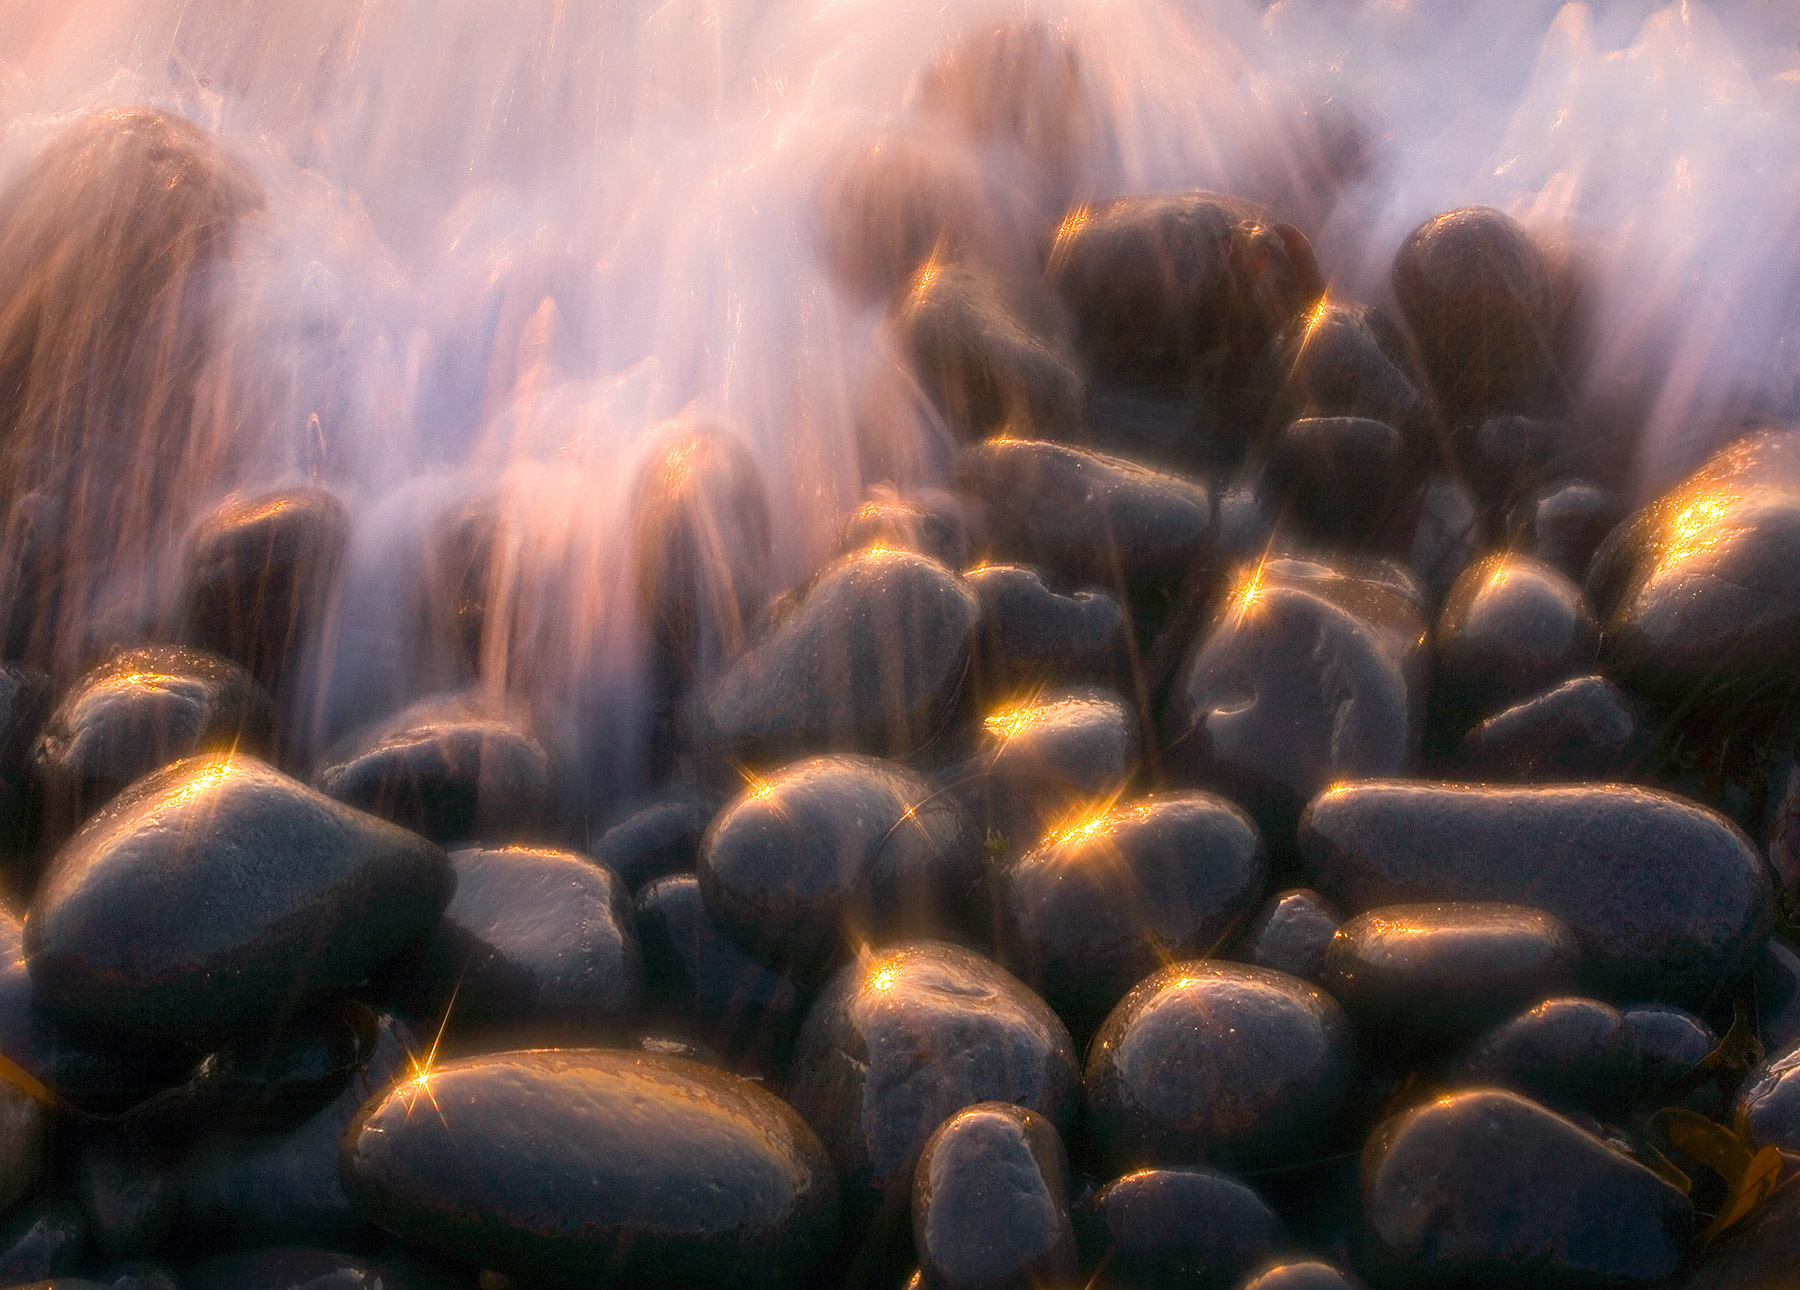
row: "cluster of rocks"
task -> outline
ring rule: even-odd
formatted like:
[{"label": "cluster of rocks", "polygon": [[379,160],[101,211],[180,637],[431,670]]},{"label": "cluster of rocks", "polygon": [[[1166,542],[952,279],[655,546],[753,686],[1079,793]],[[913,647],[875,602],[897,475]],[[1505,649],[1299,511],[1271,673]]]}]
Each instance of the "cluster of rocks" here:
[{"label": "cluster of rocks", "polygon": [[[1191,193],[1122,198],[1068,212],[1026,288],[980,242],[892,229],[858,272],[894,288],[891,322],[961,449],[936,487],[879,486],[843,524],[841,547],[802,587],[772,595],[766,504],[749,454],[703,431],[669,441],[641,478],[634,536],[642,606],[654,640],[661,791],[611,820],[570,819],[533,718],[466,693],[429,697],[299,765],[294,670],[343,559],[349,518],[329,492],[306,488],[231,501],[191,537],[181,641],[125,649],[64,685],[22,663],[0,670],[0,786],[14,915],[0,929],[0,1285],[262,1290],[307,1286],[1060,1287],[1755,1287],[1783,1285],[1800,1244],[1800,1189],[1746,1190],[1800,1148],[1800,951],[1784,938],[1800,883],[1800,782],[1788,724],[1800,675],[1800,434],[1771,428],[1740,438],[1674,491],[1627,516],[1567,399],[1579,353],[1566,274],[1504,214],[1456,210],[1422,225],[1394,261],[1395,316],[1328,297],[1304,235],[1237,198]],[[425,597],[473,658],[492,623],[478,554]],[[974,130],[1019,126],[949,66],[932,92]],[[1059,84],[1054,43],[1016,33],[981,53]],[[1057,134],[1053,113],[1010,144],[1025,153]]]}]

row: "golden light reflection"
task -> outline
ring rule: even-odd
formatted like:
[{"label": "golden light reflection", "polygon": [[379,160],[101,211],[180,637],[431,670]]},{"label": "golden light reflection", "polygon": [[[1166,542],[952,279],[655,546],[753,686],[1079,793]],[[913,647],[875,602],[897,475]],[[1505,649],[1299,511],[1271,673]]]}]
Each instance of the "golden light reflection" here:
[{"label": "golden light reflection", "polygon": [[160,805],[165,809],[180,807],[204,798],[227,777],[231,770],[233,758],[230,754],[215,755],[204,768],[195,772],[163,799]]},{"label": "golden light reflection", "polygon": [[1097,835],[1109,832],[1116,821],[1115,810],[1120,794],[1115,793],[1104,799],[1082,804],[1072,810],[1046,832],[1042,846],[1053,847],[1087,842]]},{"label": "golden light reflection", "polygon": [[1034,695],[1027,698],[998,708],[984,719],[984,727],[989,734],[1004,743],[1043,724],[1053,716],[1052,712],[1038,701],[1038,697]]},{"label": "golden light reflection", "polygon": [[1663,572],[1716,548],[1726,537],[1722,522],[1740,498],[1736,493],[1724,491],[1708,492],[1676,512],[1667,525],[1664,538],[1657,556],[1657,572]]},{"label": "golden light reflection", "polygon": [[877,992],[886,992],[892,989],[898,975],[898,969],[894,967],[885,967],[874,973],[870,980],[870,989]]}]

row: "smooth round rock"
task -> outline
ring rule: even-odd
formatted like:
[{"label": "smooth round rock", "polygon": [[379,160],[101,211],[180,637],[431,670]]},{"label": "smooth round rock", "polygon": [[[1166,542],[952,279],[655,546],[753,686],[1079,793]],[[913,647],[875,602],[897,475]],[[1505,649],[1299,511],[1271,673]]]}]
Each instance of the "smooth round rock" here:
[{"label": "smooth round rock", "polygon": [[78,1206],[68,1199],[38,1198],[15,1208],[0,1224],[0,1280],[11,1286],[65,1278],[82,1266],[88,1243],[88,1221]]},{"label": "smooth round rock", "polygon": [[912,551],[928,557],[952,569],[964,568],[970,558],[973,535],[967,500],[939,488],[921,488],[902,495],[889,485],[876,483],[867,490],[863,504],[843,518],[837,537],[837,552],[847,554],[873,546]]},{"label": "smooth round rock", "polygon": [[1685,1010],[1667,1005],[1648,1005],[1621,1010],[1630,1043],[1640,1056],[1640,1104],[1657,1106],[1677,1090],[1704,1058],[1718,1046],[1718,1036],[1704,1020]]},{"label": "smooth round rock", "polygon": [[1454,436],[1458,460],[1480,499],[1489,507],[1504,508],[1549,474],[1564,433],[1559,425],[1539,417],[1506,413],[1458,424]]},{"label": "smooth round rock", "polygon": [[1560,570],[1566,576],[1579,583],[1584,581],[1594,553],[1614,528],[1626,517],[1626,510],[1616,496],[1597,485],[1581,480],[1571,480],[1549,485],[1516,507],[1509,518],[1511,545]]},{"label": "smooth round rock", "polygon": [[1339,1000],[1375,1049],[1392,1051],[1392,1046],[1443,1048],[1464,1041],[1526,1006],[1574,986],[1581,953],[1573,933],[1556,917],[1524,906],[1492,903],[1446,903],[1381,907],[1356,916],[1340,926],[1328,950],[1321,984]]},{"label": "smooth round rock", "polygon": [[1096,584],[1115,591],[1146,590],[1169,582],[1179,584],[1210,551],[1213,507],[1204,486],[1114,457],[1063,444],[1002,436],[966,446],[958,455],[954,474],[959,488],[988,504],[989,511],[989,559],[1033,564],[1070,586]]},{"label": "smooth round rock", "polygon": [[1529,557],[1507,554],[1487,557],[1466,569],[1454,584],[1436,626],[1437,682],[1440,708],[1458,735],[1477,719],[1534,695],[1566,679],[1592,671],[1598,657],[1598,630],[1578,587],[1558,571]]},{"label": "smooth round rock", "polygon": [[1050,833],[1034,848],[1003,869],[998,882],[1003,962],[1044,997],[1077,1035],[1089,1035],[1129,988],[1170,958],[1204,957],[1215,950],[1262,897],[1268,864],[1261,838],[1250,818],[1228,802],[1209,793],[1158,794],[1092,813]]},{"label": "smooth round rock", "polygon": [[1469,731],[1458,750],[1458,762],[1475,778],[1523,782],[1560,782],[1609,779],[1627,768],[1637,752],[1640,741],[1640,721],[1636,706],[1616,685],[1600,676],[1579,676],[1495,713]]},{"label": "smooth round rock", "polygon": [[908,551],[870,549],[840,559],[820,572],[797,606],[708,689],[703,706],[712,738],[726,748],[765,759],[796,751],[857,750],[898,756],[916,749],[936,734],[960,696],[980,608],[975,597],[948,568]]},{"label": "smooth round rock", "polygon": [[445,844],[483,842],[503,844],[542,835],[548,825],[551,767],[547,752],[521,716],[492,709],[474,696],[454,695],[426,699],[350,738],[326,755],[312,775],[315,786],[329,796]]},{"label": "smooth round rock", "polygon": [[1261,486],[1288,523],[1302,538],[1341,549],[1373,547],[1391,520],[1407,483],[1406,446],[1399,431],[1387,422],[1354,416],[1311,417],[1296,420],[1281,431],[1268,448]]},{"label": "smooth round rock", "polygon": [[0,856],[24,855],[34,849],[43,814],[42,790],[32,770],[32,753],[51,708],[54,696],[50,678],[46,673],[23,665],[0,663]]},{"label": "smooth round rock", "polygon": [[1100,1284],[1111,1290],[1159,1290],[1163,1287],[1186,1287],[1195,1290],[1233,1290],[1244,1276],[1265,1264],[1288,1240],[1282,1222],[1255,1190],[1223,1173],[1201,1168],[1156,1168],[1139,1170],[1109,1182],[1089,1202],[1104,1250]]},{"label": "smooth round rock", "polygon": [[932,1290],[1011,1290],[1073,1283],[1077,1270],[1075,1239],[1068,1211],[1068,1168],[1063,1144],[1053,1125],[1035,1111],[1008,1103],[984,1102],[958,1111],[936,1129],[920,1154],[912,1196],[912,1222],[922,1284]]},{"label": "smooth round rock", "polygon": [[1738,1122],[1757,1146],[1773,1144],[1787,1151],[1800,1151],[1800,1046],[1774,1055],[1747,1078],[1738,1098],[1736,1112]]},{"label": "smooth round rock", "polygon": [[977,663],[989,690],[1041,681],[1073,681],[1103,678],[1113,671],[1124,652],[1125,617],[1117,599],[1102,589],[1086,588],[1065,596],[1047,588],[1036,571],[1019,565],[985,564],[965,572],[964,580],[981,602],[981,627],[977,645]]},{"label": "smooth round rock", "polygon": [[1336,909],[1316,892],[1305,888],[1284,891],[1271,898],[1246,928],[1230,957],[1316,983],[1320,981],[1325,968],[1327,953],[1343,918]]},{"label": "smooth round rock", "polygon": [[709,914],[729,935],[770,964],[810,976],[830,961],[846,943],[882,942],[943,932],[968,922],[983,893],[983,860],[969,820],[953,796],[935,792],[924,778],[898,764],[866,757],[838,755],[799,762],[756,782],[718,815],[703,841],[697,872]]},{"label": "smooth round rock", "polygon": [[1412,1283],[1499,1289],[1531,1284],[1579,1286],[1651,1286],[1664,1283],[1680,1269],[1694,1237],[1694,1216],[1687,1198],[1653,1172],[1569,1121],[1514,1093],[1477,1089],[1440,1098],[1385,1123],[1369,1140],[1362,1157],[1363,1200],[1372,1253],[1378,1262]]},{"label": "smooth round rock", "polygon": [[895,1204],[909,1193],[917,1160],[931,1134],[951,1113],[978,1102],[1005,1101],[1030,1108],[1066,1134],[1075,1105],[1080,1072],[1069,1032],[1044,1003],[1001,967],[967,950],[939,942],[917,942],[844,967],[814,1002],[796,1044],[788,1086],[795,1106],[817,1130],[838,1169],[847,1196],[864,1204],[886,1198]]},{"label": "smooth round rock", "polygon": [[617,1051],[566,1049],[498,1054],[449,1063],[404,1082],[366,1107],[343,1140],[345,1187],[360,1211],[410,1245],[546,1285],[576,1287],[784,1287],[807,1275],[836,1234],[838,1197],[829,1163],[811,1131],[786,1105],[750,1082],[687,1061]]},{"label": "smooth round rock", "polygon": [[1282,1263],[1270,1268],[1242,1284],[1241,1290],[1364,1290],[1360,1280],[1328,1263],[1307,1260]]},{"label": "smooth round rock", "polygon": [[13,1083],[0,1084],[0,1210],[7,1209],[31,1191],[43,1171],[50,1116],[46,1107]]},{"label": "smooth round rock", "polygon": [[1409,458],[1421,445],[1431,417],[1421,393],[1426,383],[1404,334],[1387,314],[1371,306],[1321,299],[1316,306],[1292,320],[1274,340],[1262,365],[1276,389],[1272,422],[1280,426],[1302,417],[1368,418],[1396,428],[1405,437]]},{"label": "smooth round rock", "polygon": [[1300,855],[1319,890],[1351,911],[1429,900],[1474,900],[1532,904],[1564,921],[1582,945],[1585,972],[1598,989],[1634,1001],[1705,1002],[1719,983],[1744,967],[1769,933],[1772,893],[1763,860],[1737,829],[1717,813],[1666,793],[1619,786],[1513,788],[1374,781],[1339,786],[1311,803],[1300,827]]},{"label": "smooth round rock", "polygon": [[454,876],[441,849],[417,836],[309,790],[252,758],[235,755],[189,759],[139,781],[95,816],[56,856],[24,924],[24,948],[38,1004],[96,1030],[202,1038],[270,1026],[288,1012],[347,990],[432,926],[449,899]]},{"label": "smooth round rock", "polygon": [[1766,1050],[1772,1052],[1784,1051],[1800,1042],[1800,955],[1788,941],[1778,935],[1770,937],[1754,968],[1754,983],[1758,1008],[1758,1032]]},{"label": "smooth round rock", "polygon": [[654,880],[667,875],[694,872],[702,838],[716,811],[715,804],[694,798],[678,797],[645,805],[608,829],[593,845],[593,859],[616,874],[629,891],[636,892]]},{"label": "smooth round rock", "polygon": [[1405,563],[1424,588],[1428,604],[1440,605],[1459,576],[1476,556],[1482,545],[1482,513],[1472,493],[1460,482],[1442,477],[1428,478],[1420,494],[1419,512]]},{"label": "smooth round rock", "polygon": [[1479,1039],[1449,1068],[1445,1078],[1454,1085],[1504,1087],[1562,1111],[1614,1114],[1634,1099],[1641,1081],[1641,1059],[1632,1034],[1618,1010],[1594,999],[1566,997],[1549,999],[1500,1024]]},{"label": "smooth round rock", "polygon": [[496,1035],[542,1043],[589,1041],[620,1033],[635,1018],[642,998],[643,969],[627,892],[617,876],[597,863],[569,852],[514,847],[459,850],[449,855],[455,878],[455,891],[432,937],[398,965],[411,1015],[464,1040],[480,1035],[491,1046]]},{"label": "smooth round rock", "polygon": [[1085,1074],[1088,1126],[1103,1157],[1117,1166],[1208,1164],[1250,1170],[1295,1163],[1321,1151],[1335,1129],[1356,1075],[1350,1027],[1338,1003],[1317,988],[1278,972],[1214,960],[1173,964],[1141,982],[1117,1006],[1098,1031],[1089,1050]]}]

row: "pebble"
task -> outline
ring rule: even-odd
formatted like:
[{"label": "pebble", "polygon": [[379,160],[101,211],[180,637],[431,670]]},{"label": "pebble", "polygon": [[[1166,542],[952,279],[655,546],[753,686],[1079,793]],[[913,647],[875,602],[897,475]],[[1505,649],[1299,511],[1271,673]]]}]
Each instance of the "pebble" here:
[{"label": "pebble", "polygon": [[838,554],[848,554],[874,545],[917,552],[953,569],[961,569],[969,562],[975,537],[967,500],[938,488],[921,488],[902,495],[889,484],[871,484],[860,507],[844,517],[837,538]]},{"label": "pebble", "polygon": [[713,802],[695,797],[677,796],[641,807],[603,833],[593,846],[593,859],[616,874],[629,891],[636,892],[660,877],[695,871],[701,840],[717,809]]},{"label": "pebble", "polygon": [[1479,500],[1496,514],[1501,514],[1530,488],[1548,475],[1559,450],[1560,427],[1542,418],[1506,413],[1460,424],[1457,447],[1459,460]]},{"label": "pebble", "polygon": [[1457,763],[1471,778],[1518,782],[1600,781],[1617,777],[1629,770],[1641,751],[1640,721],[1637,705],[1618,687],[1600,675],[1573,678],[1501,710],[1479,723],[1465,735],[1457,752]]},{"label": "pebble", "polygon": [[1075,1109],[1080,1076],[1075,1051],[1066,1028],[1037,996],[996,964],[958,946],[924,940],[845,966],[814,1001],[797,1041],[788,1084],[794,1105],[816,1130],[836,1166],[853,1213],[878,1203],[898,1207],[911,1192],[916,1163],[930,1135],[952,1113],[979,1102],[1005,1101],[1033,1109],[1066,1135]]},{"label": "pebble", "polygon": [[1616,1115],[1633,1101],[1641,1084],[1641,1057],[1632,1032],[1617,1009],[1597,1000],[1575,997],[1551,998],[1504,1022],[1480,1038],[1450,1068],[1445,1078],[1457,1087],[1490,1086],[1512,1090],[1565,1113],[1588,1113],[1603,1116]]},{"label": "pebble", "polygon": [[472,694],[429,697],[343,741],[323,758],[312,776],[314,785],[328,796],[412,830],[442,844],[481,843],[503,844],[541,836],[548,830],[552,767],[547,753],[522,715],[494,709]]},{"label": "pebble", "polygon": [[954,797],[935,790],[922,776],[898,764],[861,756],[837,755],[798,762],[752,784],[719,814],[703,840],[698,867],[699,885],[710,915],[728,935],[770,964],[809,978],[824,969],[849,941],[881,942],[941,933],[970,924],[985,901],[982,855],[970,820]]},{"label": "pebble", "polygon": [[912,1222],[922,1284],[932,1290],[1013,1290],[1024,1287],[1073,1285],[1078,1271],[1075,1240],[1068,1210],[1068,1165],[1062,1141],[1049,1121],[1029,1108],[990,1100],[957,1111],[935,1130],[920,1154],[912,1195]]},{"label": "pebble", "polygon": [[1622,1016],[1629,1042],[1638,1052],[1641,1065],[1638,1098],[1641,1105],[1658,1106],[1675,1094],[1704,1058],[1718,1047],[1719,1038],[1704,1020],[1685,1010],[1667,1005],[1645,1005],[1622,1010]]},{"label": "pebble", "polygon": [[24,925],[23,945],[37,1005],[99,1031],[176,1038],[223,1037],[268,1027],[293,1010],[349,989],[431,927],[451,896],[453,873],[441,849],[413,834],[320,795],[252,758],[234,754],[181,761],[140,781],[97,814],[55,857]]},{"label": "pebble", "polygon": [[1317,988],[1279,972],[1217,961],[1194,961],[1173,964],[1142,981],[1110,1013],[1089,1047],[1085,1076],[1087,1127],[1102,1158],[1116,1167],[1207,1164],[1225,1168],[1252,1169],[1296,1164],[1322,1153],[1336,1132],[1357,1074],[1350,1025],[1338,1003]]},{"label": "pebble", "polygon": [[915,553],[871,548],[837,560],[821,571],[797,605],[709,688],[703,705],[712,741],[743,756],[766,760],[794,752],[847,750],[899,756],[917,749],[939,734],[961,696],[980,608],[974,594],[944,566]]},{"label": "pebble", "polygon": [[1583,480],[1569,480],[1547,485],[1514,508],[1509,519],[1511,545],[1560,570],[1566,576],[1578,582],[1584,581],[1595,551],[1626,515],[1625,508],[1615,495],[1597,485]]},{"label": "pebble", "polygon": [[1800,1073],[1800,1045],[1772,1055],[1747,1077],[1737,1101],[1736,1118],[1755,1147],[1772,1144],[1788,1151],[1800,1151]]},{"label": "pebble", "polygon": [[1582,946],[1585,975],[1610,997],[1681,1004],[1707,1001],[1719,985],[1749,965],[1769,933],[1772,897],[1763,859],[1733,825],[1712,811],[1666,793],[1619,786],[1505,788],[1377,780],[1338,787],[1314,800],[1300,826],[1300,857],[1319,890],[1352,912],[1423,900],[1527,902],[1567,923]]},{"label": "pebble", "polygon": [[1321,980],[1332,941],[1343,920],[1341,914],[1314,890],[1302,888],[1283,891],[1270,898],[1246,929],[1229,957],[1260,967],[1276,970],[1317,984]]},{"label": "pebble", "polygon": [[367,1105],[348,1131],[343,1148],[344,1184],[359,1211],[415,1248],[524,1278],[534,1285],[573,1287],[781,1287],[802,1283],[836,1235],[838,1196],[830,1165],[812,1132],[789,1107],[751,1082],[680,1059],[591,1048],[492,1054],[434,1066]]},{"label": "pebble", "polygon": [[1240,1290],[1363,1290],[1360,1280],[1328,1263],[1307,1260],[1280,1264],[1265,1271],[1243,1284]]},{"label": "pebble", "polygon": [[1066,595],[1048,588],[1036,570],[1021,565],[983,564],[967,571],[963,579],[980,600],[981,622],[976,649],[977,668],[985,691],[996,696],[1038,683],[1104,680],[1120,669],[1125,647],[1125,617],[1117,599],[1102,588],[1084,588]]},{"label": "pebble", "polygon": [[1406,488],[1406,446],[1398,429],[1383,421],[1357,416],[1311,416],[1291,422],[1270,444],[1263,468],[1262,487],[1272,504],[1283,513],[1285,523],[1304,541],[1339,550],[1370,549],[1379,546],[1393,520],[1401,494]]},{"label": "pebble", "polygon": [[1432,415],[1421,393],[1426,384],[1405,334],[1384,311],[1370,306],[1323,299],[1310,310],[1292,320],[1273,341],[1263,365],[1276,389],[1272,419],[1279,425],[1303,417],[1368,418],[1397,429],[1405,443],[1404,461],[1409,464],[1420,455]]},{"label": "pebble", "polygon": [[1088,1036],[1126,992],[1165,961],[1208,956],[1248,916],[1262,896],[1268,866],[1261,838],[1251,819],[1224,799],[1203,792],[1156,794],[1092,812],[1050,833],[1034,848],[1003,869],[998,882],[1003,963],[1045,998],[1078,1038]]},{"label": "pebble", "polygon": [[1482,545],[1481,512],[1472,494],[1462,483],[1441,476],[1428,479],[1421,490],[1418,515],[1407,552],[1407,565],[1423,589],[1427,604],[1440,606],[1461,573],[1476,556]]},{"label": "pebble", "polygon": [[1450,1094],[1398,1116],[1372,1134],[1362,1158],[1364,1210],[1373,1261],[1413,1284],[1501,1288],[1533,1284],[1655,1287],[1680,1271],[1694,1237],[1694,1216],[1687,1198],[1653,1172],[1569,1121],[1515,1093],[1484,1089]]},{"label": "pebble", "polygon": [[1789,941],[1778,935],[1769,938],[1754,967],[1754,986],[1759,1036],[1766,1050],[1773,1052],[1782,1051],[1800,1042],[1800,954]]},{"label": "pebble", "polygon": [[0,1283],[16,1286],[39,1281],[63,1280],[82,1266],[88,1245],[88,1223],[81,1211],[71,1200],[40,1197],[22,1204],[0,1221]]},{"label": "pebble", "polygon": [[1101,1188],[1090,1203],[1102,1261],[1099,1284],[1110,1290],[1155,1290],[1177,1286],[1195,1290],[1233,1290],[1249,1274],[1268,1263],[1290,1240],[1280,1219],[1254,1190],[1229,1175],[1205,1168],[1145,1168],[1112,1180]]}]

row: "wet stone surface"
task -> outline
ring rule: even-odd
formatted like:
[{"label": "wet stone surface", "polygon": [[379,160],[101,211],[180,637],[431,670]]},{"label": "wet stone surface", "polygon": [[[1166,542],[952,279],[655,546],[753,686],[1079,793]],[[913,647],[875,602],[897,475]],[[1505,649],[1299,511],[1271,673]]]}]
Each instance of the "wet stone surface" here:
[{"label": "wet stone surface", "polygon": [[603,833],[593,846],[593,858],[617,874],[628,890],[635,892],[659,877],[694,871],[703,836],[716,811],[715,803],[698,797],[679,796],[642,806]]},{"label": "wet stone surface", "polygon": [[1492,1029],[1450,1066],[1445,1078],[1458,1087],[1489,1086],[1510,1089],[1560,1111],[1615,1116],[1633,1100],[1641,1081],[1641,1057],[1631,1030],[1617,1010],[1598,1000],[1573,997],[1550,998]]},{"label": "wet stone surface", "polygon": [[551,1286],[781,1287],[805,1277],[829,1245],[837,1225],[837,1190],[819,1141],[791,1109],[753,1083],[680,1059],[587,1048],[492,1055],[450,1063],[401,1084],[365,1108],[344,1139],[345,1185],[360,1213],[419,1248]]},{"label": "wet stone surface", "polygon": [[1683,1003],[1707,1000],[1719,984],[1747,965],[1769,932],[1771,894],[1763,862],[1741,833],[1715,812],[1665,793],[1615,786],[1502,788],[1381,781],[1341,786],[1310,805],[1299,832],[1301,857],[1319,890],[1353,912],[1424,899],[1529,902],[1567,923],[1583,948],[1585,976],[1613,997]]},{"label": "wet stone surface", "polygon": [[1647,1105],[1660,1105],[1677,1092],[1705,1057],[1719,1045],[1718,1036],[1704,1020],[1685,1010],[1667,1005],[1649,1005],[1624,1009],[1621,1014],[1630,1045],[1636,1049],[1639,1059],[1639,1101]]},{"label": "wet stone surface", "polygon": [[1657,1175],[1569,1121],[1517,1095],[1491,1089],[1453,1094],[1398,1117],[1376,1130],[1362,1156],[1363,1196],[1372,1257],[1399,1281],[1499,1289],[1542,1279],[1548,1284],[1579,1286],[1650,1286],[1663,1283],[1680,1269],[1694,1236],[1693,1212],[1686,1197]]},{"label": "wet stone surface", "polygon": [[1143,981],[1122,1000],[1095,1035],[1086,1063],[1087,1125],[1103,1157],[1116,1167],[1205,1164],[1244,1169],[1293,1164],[1322,1153],[1335,1131],[1356,1075],[1350,1026],[1338,1004],[1321,990],[1278,972],[1220,962],[1175,963]]},{"label": "wet stone surface", "polygon": [[1593,555],[1612,530],[1626,517],[1625,508],[1614,494],[1587,481],[1575,480],[1549,485],[1514,508],[1509,521],[1513,546],[1559,569],[1566,576],[1578,582],[1584,581]]},{"label": "wet stone surface", "polygon": [[1388,423],[1364,417],[1312,417],[1295,420],[1275,437],[1265,459],[1262,486],[1272,505],[1282,511],[1289,527],[1305,540],[1345,549],[1366,549],[1377,545],[1385,527],[1392,524],[1406,481],[1405,445],[1400,432]]},{"label": "wet stone surface", "polygon": [[1638,706],[1613,683],[1598,675],[1574,678],[1495,713],[1469,731],[1458,748],[1458,766],[1473,778],[1526,782],[1553,782],[1610,779],[1628,770],[1641,752],[1643,741]]},{"label": "wet stone surface", "polygon": [[1800,1048],[1794,1048],[1773,1055],[1748,1077],[1740,1093],[1737,1105],[1737,1119],[1755,1145],[1773,1144],[1787,1151],[1800,1151],[1800,1072]]},{"label": "wet stone surface", "polygon": [[1234,947],[1231,957],[1260,967],[1272,969],[1316,983],[1320,982],[1331,943],[1343,920],[1341,914],[1318,893],[1309,889],[1295,889],[1277,893],[1256,915]]},{"label": "wet stone surface", "polygon": [[838,536],[838,552],[846,554],[877,545],[922,554],[952,569],[962,568],[970,559],[974,523],[965,499],[940,489],[920,489],[903,496],[888,485],[872,485],[863,504],[844,518]]},{"label": "wet stone surface", "polygon": [[1428,480],[1420,492],[1419,511],[1407,553],[1407,565],[1424,589],[1428,605],[1440,605],[1457,579],[1475,557],[1482,543],[1481,513],[1472,494],[1463,484],[1441,476]]},{"label": "wet stone surface", "polygon": [[1105,590],[1085,587],[1065,596],[1047,587],[1036,571],[1019,565],[996,564],[978,566],[963,575],[981,603],[981,623],[976,652],[978,675],[985,691],[994,695],[1034,681],[1104,680],[1118,668],[1123,655],[1126,624],[1119,601]]},{"label": "wet stone surface", "polygon": [[1363,1283],[1352,1275],[1330,1264],[1311,1260],[1279,1263],[1243,1284],[1242,1290],[1363,1290]]},{"label": "wet stone surface", "polygon": [[1409,462],[1421,451],[1431,414],[1421,393],[1425,384],[1410,344],[1394,321],[1380,310],[1369,306],[1326,300],[1292,321],[1273,342],[1264,364],[1277,387],[1272,418],[1278,425],[1300,417],[1368,418],[1399,430],[1406,444],[1405,460]]},{"label": "wet stone surface", "polygon": [[1154,1290],[1166,1286],[1190,1287],[1194,1290],[1235,1290],[1246,1275],[1264,1266],[1289,1241],[1280,1219],[1252,1188],[1225,1174],[1207,1168],[1144,1168],[1106,1183],[1091,1200],[1087,1217],[1102,1261],[1096,1284],[1106,1290]]}]

